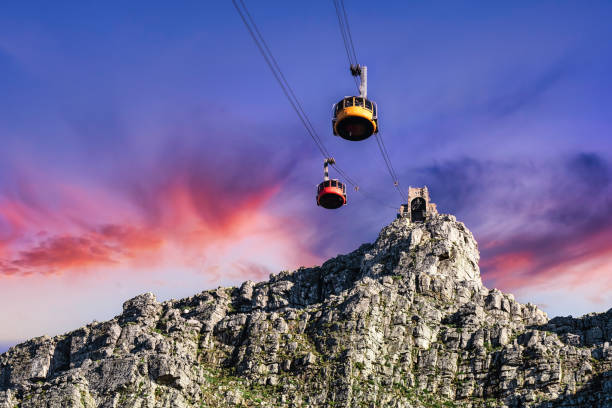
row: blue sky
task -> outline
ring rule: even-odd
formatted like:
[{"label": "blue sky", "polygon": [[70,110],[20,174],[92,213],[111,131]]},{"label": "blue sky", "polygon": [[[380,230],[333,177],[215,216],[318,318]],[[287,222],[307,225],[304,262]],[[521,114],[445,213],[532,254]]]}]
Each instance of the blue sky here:
[{"label": "blue sky", "polygon": [[[7,310],[22,310],[23,315],[5,314],[0,320],[0,341],[9,344],[43,333],[54,334],[118,313],[125,298],[151,289],[162,298],[180,297],[221,284],[237,284],[246,279],[265,279],[268,272],[316,263],[375,239],[378,230],[393,219],[400,202],[373,139],[354,144],[331,136],[330,109],[338,99],[355,92],[332,3],[246,2],[309,117],[340,165],[367,191],[378,196],[384,205],[350,193],[347,207],[331,213],[314,206],[314,187],[322,176],[320,156],[249,37],[231,3],[191,2],[174,4],[162,2],[113,2],[13,3],[0,6],[0,234],[0,306]],[[609,2],[417,3],[396,1],[374,9],[371,2],[345,2],[359,61],[369,67],[369,96],[379,104],[381,131],[403,188],[427,184],[441,212],[453,213],[473,231],[481,246],[484,283],[516,294],[520,300],[538,303],[551,315],[603,311],[611,306],[612,161],[612,78],[612,6]]]}]

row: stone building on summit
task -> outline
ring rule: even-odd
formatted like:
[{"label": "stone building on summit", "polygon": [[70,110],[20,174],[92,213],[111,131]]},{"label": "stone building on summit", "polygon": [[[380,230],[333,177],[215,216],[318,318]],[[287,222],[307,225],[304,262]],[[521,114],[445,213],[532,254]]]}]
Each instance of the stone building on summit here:
[{"label": "stone building on summit", "polygon": [[412,222],[424,222],[431,214],[438,214],[436,203],[431,202],[429,194],[428,187],[426,186],[421,188],[417,187],[409,187],[408,196],[408,203],[401,205],[398,214],[398,218],[407,218]]}]

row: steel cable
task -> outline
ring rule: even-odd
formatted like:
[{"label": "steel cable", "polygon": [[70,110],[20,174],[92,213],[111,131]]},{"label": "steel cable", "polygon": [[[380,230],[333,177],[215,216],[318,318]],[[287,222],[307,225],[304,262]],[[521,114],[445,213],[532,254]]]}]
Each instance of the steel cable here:
[{"label": "steel cable", "polygon": [[348,34],[349,44],[350,44],[353,55],[353,59],[356,66],[358,62],[353,41],[350,28],[349,22],[344,4],[344,0],[339,0],[342,10],[347,33]]},{"label": "steel cable", "polygon": [[[341,13],[340,8],[339,0],[333,0],[336,13],[340,30],[348,60],[350,66],[357,65],[357,60],[352,43],[352,37],[350,37],[350,45],[349,42],[349,37],[347,36],[347,31],[345,28],[345,24],[344,19],[346,16],[346,12]],[[359,83],[356,77],[353,77],[356,86],[359,90]],[[344,6],[342,2],[342,7],[344,10]],[[353,53],[350,52],[352,48]],[[348,32],[350,35],[350,30]]]}]

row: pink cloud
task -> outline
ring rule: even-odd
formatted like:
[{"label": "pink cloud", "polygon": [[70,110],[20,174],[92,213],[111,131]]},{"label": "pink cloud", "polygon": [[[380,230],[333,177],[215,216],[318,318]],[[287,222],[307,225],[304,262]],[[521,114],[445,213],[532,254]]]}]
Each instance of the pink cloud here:
[{"label": "pink cloud", "polygon": [[135,228],[115,225],[104,225],[97,231],[84,232],[80,235],[57,235],[43,239],[40,243],[20,250],[14,259],[9,262],[5,261],[1,272],[7,274],[19,272],[24,273],[60,273],[67,270],[80,269],[97,266],[110,266],[141,256],[145,253],[159,248],[163,244],[163,239],[151,231],[140,230]]},{"label": "pink cloud", "polygon": [[[214,269],[223,268],[224,276],[258,278],[268,274],[268,266],[282,263],[303,264],[318,260],[299,238],[300,221],[275,215],[266,207],[271,198],[279,193],[282,181],[249,184],[229,183],[209,172],[195,177],[187,171],[180,170],[166,177],[157,176],[154,172],[146,185],[126,190],[89,189],[77,184],[45,182],[45,189],[54,192],[53,206],[47,205],[31,187],[32,183],[20,183],[20,194],[0,197],[0,275],[61,274],[67,272],[86,273],[89,269],[132,267],[137,269],[149,266],[187,267],[215,276]],[[235,251],[236,246],[241,248],[240,254]]]},{"label": "pink cloud", "polygon": [[533,249],[525,249],[529,243],[515,238],[501,247],[498,253],[484,258],[481,263],[485,280],[504,290],[513,290],[540,286],[552,288],[558,288],[562,287],[566,289],[576,288],[598,282],[595,293],[591,293],[591,297],[600,299],[602,294],[609,293],[612,289],[612,227],[604,227],[600,231],[584,236],[575,236],[576,239],[550,240],[543,251],[542,245],[533,244]]}]

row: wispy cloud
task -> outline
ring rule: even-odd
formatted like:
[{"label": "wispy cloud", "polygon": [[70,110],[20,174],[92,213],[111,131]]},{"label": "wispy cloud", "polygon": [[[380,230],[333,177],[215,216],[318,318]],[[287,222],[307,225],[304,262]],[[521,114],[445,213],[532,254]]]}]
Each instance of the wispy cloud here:
[{"label": "wispy cloud", "polygon": [[509,116],[540,102],[547,92],[554,88],[565,78],[571,74],[571,64],[567,59],[563,59],[549,66],[544,70],[536,73],[530,78],[526,78],[522,77],[520,81],[516,81],[516,75],[512,74],[504,81],[500,85],[497,93],[492,93],[490,97],[480,108],[491,115],[499,117]]}]

